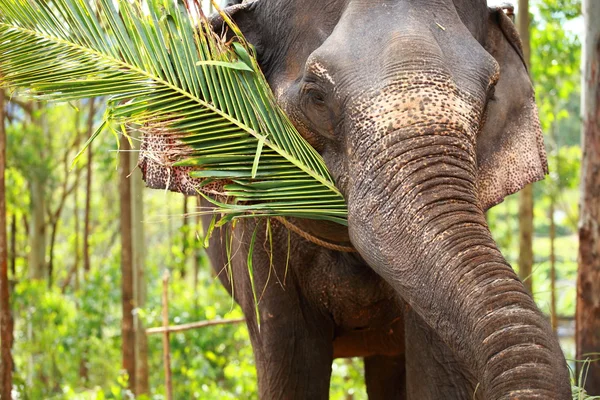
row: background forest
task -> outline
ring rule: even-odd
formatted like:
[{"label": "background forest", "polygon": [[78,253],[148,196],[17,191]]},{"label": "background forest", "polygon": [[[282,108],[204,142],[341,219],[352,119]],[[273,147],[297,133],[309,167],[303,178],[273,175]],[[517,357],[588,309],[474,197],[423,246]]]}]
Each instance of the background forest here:
[{"label": "background forest", "polygon": [[[136,382],[132,389],[122,363],[122,321],[119,159],[126,162],[132,196],[133,246],[132,266],[134,273],[134,325],[147,328],[161,326],[162,273],[169,271],[169,322],[173,325],[205,320],[241,318],[242,313],[215,277],[203,251],[203,231],[194,212],[198,200],[175,194],[142,188],[134,149],[129,160],[118,153],[115,136],[102,134],[72,168],[72,161],[103,116],[102,99],[68,104],[38,104],[15,95],[4,103],[7,144],[6,192],[8,231],[8,263],[14,321],[14,394],[18,399],[87,399],[122,398],[161,399],[165,396],[163,348],[161,334],[135,336]],[[539,307],[551,317],[568,359],[575,359],[574,324],[577,272],[579,176],[581,155],[580,138],[580,42],[583,23],[579,0],[530,0],[531,74],[534,82],[551,172],[547,178],[533,186],[534,205],[533,258],[532,272],[526,276]],[[170,347],[174,399],[200,399],[256,398],[256,380],[252,354],[245,325],[233,323],[171,333]],[[519,194],[511,196],[487,214],[493,235],[510,263],[519,269]],[[366,399],[360,359],[336,360],[332,380],[332,399]]]}]

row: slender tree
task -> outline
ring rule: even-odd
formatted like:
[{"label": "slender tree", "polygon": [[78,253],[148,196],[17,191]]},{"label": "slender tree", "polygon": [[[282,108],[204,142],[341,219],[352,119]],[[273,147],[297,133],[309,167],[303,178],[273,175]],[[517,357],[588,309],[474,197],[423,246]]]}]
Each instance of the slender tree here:
[{"label": "slender tree", "polygon": [[550,154],[553,155],[556,174],[551,175],[546,184],[550,204],[548,212],[549,226],[549,235],[550,247],[549,252],[550,274],[550,318],[553,331],[557,335],[558,325],[556,291],[556,251],[555,247],[556,237],[556,226],[555,215],[557,198],[560,184],[560,178],[558,175],[560,172],[560,159],[558,133],[556,119],[551,125],[549,134],[552,150]]},{"label": "slender tree", "polygon": [[30,279],[39,280],[47,279],[47,273],[45,257],[47,237],[46,214],[46,190],[47,172],[44,167],[48,158],[48,147],[46,141],[48,128],[47,111],[44,104],[32,105],[31,122],[41,128],[41,132],[36,132],[35,144],[41,146],[39,150],[39,163],[28,176],[30,192],[30,213],[29,236],[28,271],[28,275]]},{"label": "slender tree", "polygon": [[[90,266],[89,244],[90,228],[91,199],[92,185],[92,144],[90,143],[87,149],[87,153],[88,159],[86,165],[86,188],[84,218],[83,241],[82,249],[83,257],[83,271],[82,278],[85,279],[85,274],[89,272]],[[86,137],[89,139],[93,134],[96,98],[91,98],[88,103],[89,107],[87,116],[86,131]],[[88,352],[86,347],[82,351],[79,368],[79,376],[83,382],[87,382],[89,378],[88,359]],[[78,268],[79,260],[79,250],[76,251],[76,258],[74,267],[75,285],[78,286],[79,278]],[[78,242],[79,222],[78,213],[76,213],[76,247],[78,248]],[[64,284],[65,287],[71,278],[70,274]],[[77,209],[77,198],[75,201],[75,209]]]},{"label": "slender tree", "polygon": [[[600,198],[600,23],[600,2],[596,0],[583,0],[583,12],[585,24],[585,40],[583,48],[582,105],[583,123],[582,136],[581,195],[579,233],[579,265],[577,289],[576,332],[577,359],[598,359],[600,355]],[[600,394],[600,361],[590,363],[585,382],[585,388],[589,393]]]},{"label": "slender tree", "polygon": [[5,104],[5,95],[3,90],[0,90],[0,348],[1,357],[0,374],[0,399],[11,399],[12,385],[12,377],[13,361],[11,352],[13,337],[13,322],[10,304],[10,286],[8,278],[8,269],[7,236],[6,227],[7,223],[6,216],[5,176],[6,158]]},{"label": "slender tree", "polygon": [[[518,262],[519,268],[519,276],[524,283],[529,292],[532,293],[533,248],[533,187],[530,183],[520,192],[519,203],[519,258]],[[529,0],[519,0],[518,4],[517,27],[521,38],[523,50],[523,57],[528,69],[530,64],[530,38],[529,29],[530,25],[529,12]]]},{"label": "slender tree", "polygon": [[126,370],[129,379],[128,384],[130,389],[135,393],[136,387],[135,345],[134,304],[135,299],[134,292],[133,255],[132,218],[132,206],[131,183],[129,178],[130,170],[130,145],[128,140],[124,135],[121,139],[119,157],[120,161],[119,170],[121,250],[122,311],[122,361],[123,369]]},{"label": "slender tree", "polygon": [[[145,253],[144,246],[145,240],[143,218],[144,220],[144,186],[141,172],[137,166],[137,157],[130,157],[130,171],[133,171],[130,176],[132,195],[132,218],[133,252],[133,265],[135,300],[135,308],[145,308],[147,294],[145,274]],[[146,331],[142,320],[139,316],[139,313],[135,313],[135,327],[136,393],[139,396],[143,394],[149,395],[148,347]],[[131,131],[135,139],[135,143],[136,150],[139,150],[140,141],[139,138],[139,131]]]},{"label": "slender tree", "polygon": [[74,288],[77,289],[79,288],[79,265],[81,256],[80,251],[80,217],[79,213],[80,209],[79,204],[79,181],[81,169],[78,172],[74,190],[73,204],[74,226],[74,241],[73,246],[74,258],[73,265],[72,269],[74,278]]},{"label": "slender tree", "polygon": [[182,257],[181,266],[180,270],[181,278],[185,279],[186,275],[188,246],[189,235],[188,214],[188,196],[183,195],[183,215],[181,233],[182,231]]},{"label": "slender tree", "polygon": [[555,250],[556,228],[555,220],[554,216],[555,212],[555,195],[553,192],[550,197],[550,205],[548,214],[549,220],[549,229],[550,251],[549,259],[550,265],[550,289],[551,293],[550,308],[550,315],[552,328],[555,334],[557,333],[558,325],[556,306],[556,259]]},{"label": "slender tree", "polygon": [[45,195],[44,182],[34,179],[30,184],[30,217],[29,242],[30,250],[28,254],[28,263],[29,279],[40,280],[46,279],[47,273],[45,259],[45,255],[47,236],[47,229],[45,218]]},{"label": "slender tree", "polygon": [[17,225],[17,213],[13,212],[11,220],[11,225],[10,256],[10,268],[12,275],[12,279],[16,281],[16,270],[17,248],[17,236],[18,232]]},{"label": "slender tree", "polygon": [[198,295],[199,274],[201,262],[202,250],[201,251],[202,246],[200,246],[197,239],[203,236],[202,230],[203,230],[201,219],[199,211],[200,211],[202,205],[202,201],[201,196],[196,196],[196,205],[194,225],[196,242],[195,243],[193,253],[193,283],[194,305],[194,311],[196,316],[199,317],[199,293]]},{"label": "slender tree", "polygon": [[79,133],[70,146],[63,150],[62,159],[63,178],[60,187],[60,193],[56,207],[53,211],[52,206],[49,204],[45,207],[48,215],[48,224],[51,230],[48,257],[48,266],[47,270],[48,280],[48,286],[51,287],[53,283],[54,267],[54,252],[59,225],[61,221],[61,215],[68,198],[76,189],[81,170],[78,168],[75,175],[75,180],[69,185],[69,178],[70,174],[69,169],[70,164],[69,155],[75,149],[79,147]]},{"label": "slender tree", "polygon": [[[93,156],[92,143],[89,143],[87,150],[86,179],[86,194],[85,201],[84,224],[83,247],[83,253],[84,273],[90,270],[89,238],[91,231],[90,223],[91,207],[92,183],[92,162]],[[95,98],[91,98],[89,105],[90,109],[89,110],[87,125],[88,138],[90,138],[93,133],[93,129],[95,110]]]}]

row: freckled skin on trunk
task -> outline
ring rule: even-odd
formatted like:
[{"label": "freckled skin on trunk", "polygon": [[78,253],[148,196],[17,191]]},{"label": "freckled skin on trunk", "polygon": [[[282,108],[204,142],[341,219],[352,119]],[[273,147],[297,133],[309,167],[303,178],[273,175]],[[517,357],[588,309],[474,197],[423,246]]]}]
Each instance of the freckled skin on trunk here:
[{"label": "freckled skin on trunk", "polygon": [[477,387],[477,380],[468,370],[464,363],[460,363],[450,349],[429,326],[422,319],[413,309],[405,314],[406,338],[407,336],[406,360],[407,380],[408,384],[407,392],[411,394],[411,398],[420,399],[437,399],[446,398],[450,392],[453,398],[460,399],[484,399]]}]

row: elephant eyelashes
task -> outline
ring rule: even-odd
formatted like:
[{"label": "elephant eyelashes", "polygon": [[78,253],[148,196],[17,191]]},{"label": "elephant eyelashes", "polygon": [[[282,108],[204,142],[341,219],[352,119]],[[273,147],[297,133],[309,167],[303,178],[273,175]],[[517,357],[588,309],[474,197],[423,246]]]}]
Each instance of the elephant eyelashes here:
[{"label": "elephant eyelashes", "polygon": [[321,93],[313,90],[308,95],[312,102],[317,106],[321,107],[325,106],[325,101],[324,94]]},{"label": "elephant eyelashes", "polygon": [[302,94],[305,100],[305,105],[308,106],[314,105],[313,106],[325,108],[326,106],[326,95],[323,91],[317,84],[313,83],[307,83],[302,89]]}]

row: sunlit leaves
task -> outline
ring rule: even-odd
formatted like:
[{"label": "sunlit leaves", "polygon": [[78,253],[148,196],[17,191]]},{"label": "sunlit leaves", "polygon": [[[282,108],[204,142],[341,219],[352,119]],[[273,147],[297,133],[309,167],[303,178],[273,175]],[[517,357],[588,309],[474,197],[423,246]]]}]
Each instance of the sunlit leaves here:
[{"label": "sunlit leaves", "polygon": [[204,16],[190,15],[185,1],[148,0],[143,8],[140,1],[120,2],[117,9],[111,0],[56,0],[50,3],[43,0],[0,0],[0,83],[11,88],[20,88],[39,99],[67,101],[97,96],[109,96],[106,119],[119,125],[135,124],[150,137],[168,137],[173,144],[166,167],[194,166],[190,176],[205,181],[209,180],[224,181],[221,194],[229,200],[214,203],[219,212],[232,216],[263,215],[282,215],[328,220],[346,225],[346,206],[321,157],[300,135],[276,103],[250,47],[227,16],[223,16],[238,37],[232,44],[214,34]]},{"label": "sunlit leaves", "polygon": [[565,26],[569,21],[580,15],[580,6],[578,2],[574,2],[562,0],[539,0],[534,3],[537,7],[534,13],[530,31],[531,47],[531,75],[536,89],[537,101],[543,130],[548,133],[552,124],[557,120],[567,118],[569,115],[564,108],[572,95],[578,96],[579,86],[580,41],[574,32],[566,30]]}]

